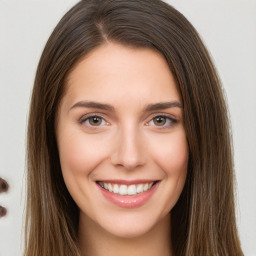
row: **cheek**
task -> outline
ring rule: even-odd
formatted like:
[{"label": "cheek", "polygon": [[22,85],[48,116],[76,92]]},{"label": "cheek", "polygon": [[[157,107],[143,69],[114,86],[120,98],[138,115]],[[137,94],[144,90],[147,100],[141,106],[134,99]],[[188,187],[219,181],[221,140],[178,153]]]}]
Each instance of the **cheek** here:
[{"label": "cheek", "polygon": [[97,166],[99,164],[105,159],[106,155],[106,148],[102,143],[102,139],[98,135],[93,136],[89,136],[84,133],[80,131],[70,132],[65,132],[65,130],[59,138],[58,144],[61,166],[63,175],[73,174],[71,175],[89,175],[91,171],[93,171]]},{"label": "cheek", "polygon": [[164,171],[167,176],[178,176],[186,173],[187,168],[188,156],[188,146],[185,134],[186,133],[182,130],[175,133],[164,136],[159,140],[159,138],[152,143],[153,149],[153,153],[152,153],[154,160],[158,165]]},{"label": "cheek", "polygon": [[164,216],[170,212],[177,202],[180,196],[184,186],[186,178],[187,173],[188,155],[188,147],[185,132],[181,131],[176,132],[178,133],[168,134],[160,139],[154,141],[154,152],[152,153],[154,161],[164,174],[165,178],[163,181],[163,186],[161,187],[162,201],[162,216]]},{"label": "cheek", "polygon": [[97,167],[106,157],[106,148],[102,144],[103,139],[98,136],[93,136],[87,135],[82,131],[77,129],[75,130],[67,126],[62,129],[58,137],[58,147],[59,153],[62,172],[63,177],[67,188],[71,196],[79,207],[85,209],[89,212],[88,206],[91,199],[90,197],[91,185],[92,185],[90,181],[92,177],[93,172]]}]

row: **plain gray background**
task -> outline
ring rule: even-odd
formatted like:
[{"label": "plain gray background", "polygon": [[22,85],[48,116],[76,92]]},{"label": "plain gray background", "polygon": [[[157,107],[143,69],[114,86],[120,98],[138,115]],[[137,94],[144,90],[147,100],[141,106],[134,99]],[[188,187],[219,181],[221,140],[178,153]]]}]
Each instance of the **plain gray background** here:
[{"label": "plain gray background", "polygon": [[[256,55],[256,0],[171,0],[165,1],[171,4],[184,14],[198,30],[210,52],[216,65],[225,88],[231,116],[234,143],[236,175],[237,179],[237,220],[243,249],[246,256],[256,256],[256,188],[255,184],[256,178]],[[25,193],[24,171],[25,167],[25,135],[30,95],[36,68],[42,50],[52,30],[64,13],[78,1],[70,0],[0,0],[0,136],[0,177],[7,179],[10,185],[10,189],[8,193],[0,195],[0,205],[4,205],[9,211],[8,215],[0,220],[0,256],[18,256],[22,254],[22,221]]]}]

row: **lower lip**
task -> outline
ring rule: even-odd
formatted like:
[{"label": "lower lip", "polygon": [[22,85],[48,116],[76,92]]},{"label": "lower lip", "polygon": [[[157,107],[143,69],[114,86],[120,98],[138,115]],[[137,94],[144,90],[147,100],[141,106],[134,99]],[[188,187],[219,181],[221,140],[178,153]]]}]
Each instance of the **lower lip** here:
[{"label": "lower lip", "polygon": [[145,192],[139,194],[135,196],[121,196],[121,195],[110,192],[107,190],[103,188],[98,184],[97,184],[104,197],[109,201],[120,207],[125,208],[136,208],[146,204],[153,195],[157,189],[160,182],[157,182],[151,189]]}]

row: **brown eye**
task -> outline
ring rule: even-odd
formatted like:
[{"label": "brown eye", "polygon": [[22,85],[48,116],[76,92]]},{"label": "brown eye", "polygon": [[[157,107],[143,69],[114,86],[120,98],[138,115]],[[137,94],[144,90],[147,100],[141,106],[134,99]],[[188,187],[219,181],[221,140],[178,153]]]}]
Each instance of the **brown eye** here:
[{"label": "brown eye", "polygon": [[102,117],[98,116],[91,116],[87,118],[84,121],[87,125],[92,126],[100,126],[105,124],[105,121]]},{"label": "brown eye", "polygon": [[99,126],[103,123],[103,119],[101,117],[95,116],[91,116],[93,117],[90,117],[87,119],[90,125],[93,126]]},{"label": "brown eye", "polygon": [[166,124],[166,120],[167,118],[162,116],[158,116],[154,118],[153,121],[156,126],[162,126]]},{"label": "brown eye", "polygon": [[178,121],[175,119],[169,116],[161,115],[157,115],[159,116],[156,116],[148,122],[148,125],[160,128],[170,128],[174,126]]}]

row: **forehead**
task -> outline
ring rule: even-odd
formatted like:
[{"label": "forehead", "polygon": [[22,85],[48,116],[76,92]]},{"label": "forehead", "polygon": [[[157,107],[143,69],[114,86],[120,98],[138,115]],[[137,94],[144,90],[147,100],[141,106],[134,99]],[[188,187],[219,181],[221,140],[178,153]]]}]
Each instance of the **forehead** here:
[{"label": "forehead", "polygon": [[69,75],[67,81],[67,88],[65,97],[71,102],[80,100],[84,100],[84,96],[88,100],[107,101],[111,101],[119,99],[130,99],[158,101],[169,100],[179,100],[179,95],[177,90],[177,86],[167,63],[162,55],[156,51],[148,48],[134,48],[112,43],[107,43],[95,49],[85,56],[75,67]]}]

